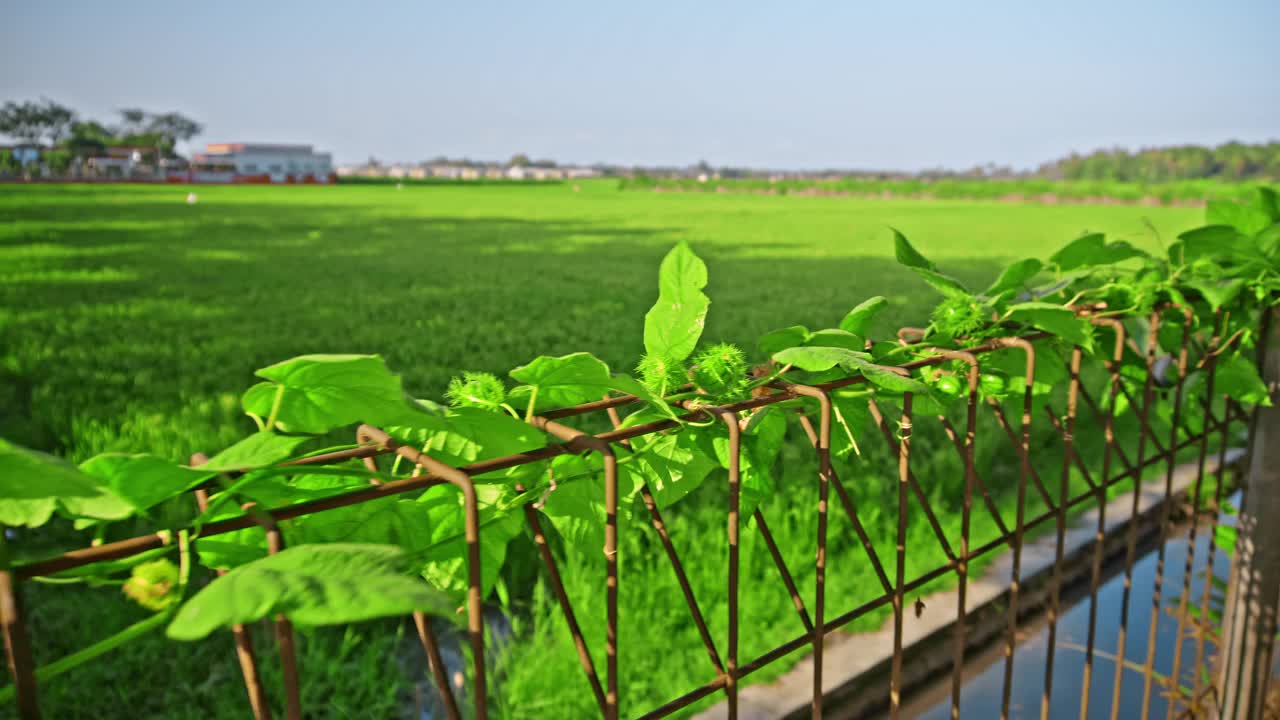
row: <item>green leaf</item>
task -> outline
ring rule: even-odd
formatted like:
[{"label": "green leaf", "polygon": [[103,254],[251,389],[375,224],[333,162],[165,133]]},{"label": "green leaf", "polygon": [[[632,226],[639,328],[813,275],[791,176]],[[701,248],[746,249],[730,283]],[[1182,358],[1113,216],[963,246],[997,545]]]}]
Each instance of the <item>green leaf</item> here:
[{"label": "green leaf", "polygon": [[638,480],[646,484],[660,509],[666,509],[685,497],[703,483],[708,474],[718,466],[717,462],[705,454],[696,442],[693,432],[687,430],[676,433],[668,433],[645,436],[646,440],[636,439],[637,460],[625,467],[638,476]]},{"label": "green leaf", "polygon": [[710,300],[701,290],[707,285],[707,270],[705,265],[685,242],[680,242],[666,255],[659,268],[659,298],[645,316],[644,341],[646,354],[666,358],[673,362],[681,362],[692,354],[703,331]]},{"label": "green leaf", "polygon": [[276,417],[278,426],[283,431],[316,434],[360,422],[381,426],[397,422],[412,410],[403,392],[400,378],[389,371],[381,357],[376,355],[304,355],[261,369],[255,374],[271,382],[254,385],[241,400],[246,412],[264,419],[271,417],[278,393],[282,393]]},{"label": "green leaf", "polygon": [[1213,281],[1209,280],[1191,280],[1186,283],[1189,287],[1198,291],[1213,310],[1217,310],[1225,305],[1229,304],[1238,296],[1245,285],[1244,281],[1239,279]]},{"label": "green leaf", "polygon": [[[604,467],[599,455],[592,454],[588,456],[561,456],[552,462],[552,471],[557,483],[543,503],[543,512],[568,544],[591,557],[598,557],[604,548]],[[627,506],[623,499],[630,497],[640,488],[640,477],[621,468],[618,472],[618,505],[620,512]]]},{"label": "green leaf", "polygon": [[1270,407],[1272,403],[1266,386],[1259,375],[1257,367],[1252,361],[1239,354],[1230,354],[1219,358],[1214,371],[1216,391],[1240,402]]},{"label": "green leaf", "polygon": [[534,411],[566,407],[600,399],[609,386],[611,378],[608,366],[590,353],[579,352],[559,357],[541,356],[509,373],[512,378],[525,384],[512,390],[510,394],[511,402],[522,410],[536,389]]},{"label": "green leaf", "polygon": [[[1019,405],[1023,400],[1026,383],[1026,355],[1020,348],[1006,348],[981,356],[981,366],[984,372],[994,370],[999,371],[1006,376],[1006,400]],[[1046,397],[1057,388],[1065,387],[1069,377],[1069,369],[1060,354],[1047,345],[1037,345],[1035,374],[1032,380],[1032,395],[1037,398]]]},{"label": "green leaf", "polygon": [[1219,525],[1214,528],[1214,536],[1213,541],[1217,547],[1229,554],[1234,554],[1238,532],[1236,526]]},{"label": "green leaf", "polygon": [[644,401],[653,409],[665,417],[670,418],[676,418],[675,414],[668,403],[662,397],[642,383],[626,375],[620,374],[615,374],[611,377],[608,389],[626,394],[633,395]]},{"label": "green leaf", "polygon": [[782,412],[766,408],[758,411],[742,437],[744,453],[750,460],[742,476],[741,513],[749,514],[772,497],[776,490],[776,481],[773,470],[785,441],[787,425]]},{"label": "green leaf", "polygon": [[[567,543],[590,557],[598,557],[603,553],[606,516],[602,459],[594,453],[588,456],[560,456],[552,463],[552,472],[557,485],[546,494],[542,510]],[[625,514],[629,499],[637,492],[642,478],[630,470],[631,463],[619,468],[618,481],[619,513]]]},{"label": "green leaf", "polygon": [[1273,268],[1275,267],[1278,259],[1277,254],[1280,249],[1280,222],[1278,222],[1267,229],[1258,234],[1254,239],[1261,255],[1271,261]]},{"label": "green leaf", "polygon": [[1080,237],[1069,243],[1049,258],[1050,262],[1057,265],[1061,273],[1091,266],[1106,265],[1137,257],[1145,257],[1144,253],[1126,242],[1106,243],[1105,236],[1100,233],[1091,233]]},{"label": "green leaf", "polygon": [[1049,261],[1057,266],[1062,271],[1068,271],[1086,265],[1096,264],[1094,258],[1100,256],[1105,246],[1105,235],[1098,233],[1090,233],[1082,236],[1072,241],[1051,256]]},{"label": "green leaf", "polygon": [[872,323],[888,306],[888,301],[882,296],[874,296],[861,303],[850,311],[841,321],[839,325],[840,329],[858,336],[867,337]]},{"label": "green leaf", "polygon": [[1031,258],[1016,262],[1006,267],[997,279],[983,294],[988,297],[993,297],[1008,291],[1021,289],[1043,269],[1043,263],[1037,259]]},{"label": "green leaf", "polygon": [[[464,602],[469,586],[468,553],[465,537],[465,520],[463,498],[460,490],[452,485],[439,485],[428,489],[417,501],[427,516],[426,521],[431,533],[431,544],[419,559],[418,568],[425,579],[433,586],[447,593],[455,605]],[[485,501],[485,493],[499,490],[498,486],[489,485],[476,487],[481,496],[480,521],[481,589],[482,597],[487,596],[493,587],[503,566],[509,541],[521,533],[522,523],[519,515],[506,512]]]},{"label": "green leaf", "polygon": [[[262,507],[271,508],[326,498],[369,485],[369,476],[357,473],[354,467],[341,468],[341,471],[350,472],[349,476],[338,472],[319,472],[317,468],[300,467],[297,475],[286,477],[281,475],[260,473],[248,476],[234,491],[237,497],[248,498]],[[291,521],[291,523],[305,522],[309,517]]]},{"label": "green leaf", "polygon": [[37,527],[46,523],[59,502],[80,502],[102,497],[104,492],[95,482],[70,463],[56,457],[15,445],[0,438],[0,525],[12,527],[22,526]]},{"label": "green leaf", "polygon": [[279,613],[298,625],[309,626],[341,624],[422,611],[450,617],[454,606],[440,593],[408,575],[411,562],[399,547],[363,544],[300,545],[240,567],[215,580],[183,606],[167,629],[168,637],[179,640],[200,640],[217,629],[237,624],[247,624]]},{"label": "green leaf", "polygon": [[956,279],[932,269],[914,267],[911,269],[920,276],[931,286],[946,297],[967,297],[971,295],[966,287]]},{"label": "green leaf", "polygon": [[802,345],[810,338],[810,332],[806,327],[797,325],[768,332],[759,339],[757,346],[764,353],[771,356],[781,350]]},{"label": "green leaf", "polygon": [[1170,247],[1170,258],[1175,264],[1192,263],[1203,258],[1214,259],[1242,259],[1247,261],[1255,258],[1257,249],[1251,239],[1230,225],[1209,225],[1179,234],[1179,242]]},{"label": "green leaf", "polygon": [[[740,511],[743,516],[750,515],[762,503],[766,501],[774,494],[776,487],[773,469],[785,438],[786,422],[780,412],[767,412],[749,426],[749,430],[741,435],[739,462]],[[728,471],[730,464],[729,439],[719,424],[710,426],[716,430],[705,429],[697,442],[709,456],[714,456],[720,467]]]},{"label": "green leaf", "polygon": [[896,258],[899,263],[908,267],[936,271],[936,266],[917,251],[914,247],[901,232],[894,228],[890,228],[894,235],[895,251]]},{"label": "green leaf", "polygon": [[869,362],[870,357],[867,353],[840,347],[806,346],[785,349],[773,355],[774,362],[784,365],[790,365],[809,372],[821,372],[841,365],[847,369],[856,369],[859,362]]},{"label": "green leaf", "polygon": [[866,345],[864,337],[841,329],[824,329],[812,333],[806,343],[815,346],[842,348],[862,353],[865,349]]},{"label": "green leaf", "polygon": [[837,457],[847,458],[854,453],[861,454],[862,440],[875,429],[874,421],[869,410],[865,397],[841,397],[837,396],[833,403],[833,424],[831,436],[831,453]]},{"label": "green leaf", "polygon": [[1272,224],[1276,223],[1280,223],[1280,197],[1275,190],[1269,187],[1257,187],[1253,201],[1253,205],[1268,218]]},{"label": "green leaf", "polygon": [[247,437],[210,458],[208,462],[198,467],[202,471],[209,471],[214,473],[239,472],[270,466],[291,458],[296,452],[298,447],[312,438],[280,435],[270,431],[261,431]]},{"label": "green leaf", "polygon": [[1071,344],[1078,345],[1087,350],[1092,348],[1092,334],[1089,322],[1076,316],[1075,312],[1063,306],[1042,302],[1028,302],[1010,306],[1007,318],[1012,321],[1029,324],[1036,328],[1053,334]]},{"label": "green leaf", "polygon": [[874,385],[882,389],[895,393],[911,393],[923,396],[931,396],[931,391],[928,386],[920,381],[908,376],[904,376],[892,371],[886,367],[863,361],[859,366],[860,372]]},{"label": "green leaf", "polygon": [[[426,422],[415,425],[395,425],[384,428],[390,436],[414,446],[433,458],[453,467],[461,467],[477,462],[535,450],[546,445],[546,434],[504,412],[477,407],[461,407],[450,410],[442,416],[428,416]],[[532,474],[539,474],[542,469],[535,464],[528,464],[475,476],[477,482],[493,481],[516,482]]]},{"label": "green leaf", "polygon": [[1205,224],[1230,226],[1247,236],[1252,236],[1266,229],[1276,221],[1271,215],[1273,195],[1269,197],[1262,191],[1253,196],[1247,204],[1237,202],[1233,200],[1211,200],[1206,203]]},{"label": "green leaf", "polygon": [[774,355],[775,362],[785,365],[789,364],[799,369],[811,372],[822,372],[838,366],[850,371],[859,372],[867,378],[873,385],[892,392],[907,392],[928,394],[929,390],[927,386],[915,379],[897,374],[887,368],[871,362],[869,354],[836,347],[808,346],[784,350]]},{"label": "green leaf", "polygon": [[74,514],[109,519],[118,519],[147,510],[164,501],[189,491],[212,476],[212,472],[193,470],[151,455],[137,454],[108,453],[93,457],[81,464],[80,470],[111,490],[111,497],[120,499],[119,510],[112,507],[111,500],[106,498],[87,507],[79,503],[72,503]]},{"label": "green leaf", "polygon": [[633,395],[649,404],[667,417],[676,417],[663,398],[634,379],[622,374],[611,375],[607,365],[589,353],[580,352],[560,357],[541,356],[527,364],[511,371],[510,376],[525,384],[512,389],[509,398],[519,407],[526,407],[533,397],[535,411],[560,408],[599,400],[612,391]]},{"label": "green leaf", "polygon": [[201,563],[209,568],[226,570],[241,566],[267,556],[265,531],[260,527],[255,526],[227,533],[197,539],[195,543],[196,551]]},{"label": "green leaf", "polygon": [[416,501],[400,497],[388,497],[377,500],[325,511],[300,518],[295,522],[289,540],[291,544],[336,543],[367,543],[398,546],[413,557],[421,557],[431,546],[434,540],[428,515]]}]

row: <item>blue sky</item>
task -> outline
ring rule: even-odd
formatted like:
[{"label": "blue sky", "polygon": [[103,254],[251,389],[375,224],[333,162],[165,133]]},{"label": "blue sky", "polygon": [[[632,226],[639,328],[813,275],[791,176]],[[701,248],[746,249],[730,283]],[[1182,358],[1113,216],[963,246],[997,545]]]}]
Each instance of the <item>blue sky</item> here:
[{"label": "blue sky", "polygon": [[517,152],[577,162],[742,165],[759,167],[960,168],[990,161],[1025,168],[1066,153],[1103,147],[1280,139],[1280,3],[1275,0],[1011,2],[642,2],[453,3],[423,2],[89,2],[8,0],[0,52],[0,100],[47,96],[104,120],[126,106],[186,112],[207,126],[197,141],[309,142],[334,152],[336,160],[420,160],[442,154],[502,160]]}]

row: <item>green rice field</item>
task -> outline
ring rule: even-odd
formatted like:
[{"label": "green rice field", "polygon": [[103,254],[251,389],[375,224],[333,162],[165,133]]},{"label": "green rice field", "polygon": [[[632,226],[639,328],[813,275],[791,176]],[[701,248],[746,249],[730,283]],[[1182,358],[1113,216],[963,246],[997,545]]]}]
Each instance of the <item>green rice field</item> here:
[{"label": "green rice field", "polygon": [[[781,326],[830,327],[865,297],[882,294],[892,302],[879,333],[924,320],[933,292],[894,260],[889,227],[900,229],[929,258],[970,286],[986,286],[1011,260],[1049,254],[1084,231],[1099,231],[1152,250],[1202,221],[1201,208],[621,191],[613,180],[575,184],[252,187],[196,187],[194,205],[185,186],[0,185],[0,437],[80,461],[102,451],[149,452],[175,460],[224,448],[253,430],[238,401],[257,368],[305,353],[379,353],[415,396],[440,400],[448,379],[463,370],[506,371],[537,356],[589,350],[618,371],[630,371],[641,356],[643,316],[656,297],[658,261],[677,241],[686,240],[708,263],[712,303],[705,338],[738,342],[757,360],[752,339]],[[235,718],[248,716],[229,632],[194,646],[150,636],[41,687],[48,718]],[[635,715],[715,677],[658,546],[636,523],[623,529],[620,594],[623,714]],[[409,660],[415,639],[403,623],[386,621],[305,633],[300,642],[307,718],[405,717],[423,669]],[[511,554],[498,591],[513,617],[513,638],[495,656],[494,707],[502,717],[582,717],[595,710],[571,642],[546,589],[512,560]],[[37,661],[46,662],[146,615],[113,588],[34,586],[26,594]],[[708,483],[667,519],[715,638],[725,635],[722,488]],[[743,658],[750,658],[803,630],[757,534],[743,530]],[[764,509],[789,565],[812,565],[813,456],[794,443],[784,447],[779,495]],[[603,568],[596,555],[561,547],[567,583],[599,666],[603,655]],[[837,614],[878,591],[847,525],[834,521],[827,589],[829,605]],[[947,534],[958,533],[955,457],[923,437],[915,471],[926,483]],[[890,468],[878,467],[855,477],[864,517],[877,548],[891,548],[895,519],[878,515]],[[940,561],[926,526],[914,524],[912,572]],[[278,682],[278,669],[263,633],[260,654],[268,683]],[[988,518],[974,518],[975,543],[997,532]],[[1017,477],[992,466],[992,485],[1005,487]],[[812,594],[812,568],[797,572],[796,583]],[[89,536],[65,531],[64,544],[87,544]],[[786,668],[772,665],[751,678],[764,681]]]}]

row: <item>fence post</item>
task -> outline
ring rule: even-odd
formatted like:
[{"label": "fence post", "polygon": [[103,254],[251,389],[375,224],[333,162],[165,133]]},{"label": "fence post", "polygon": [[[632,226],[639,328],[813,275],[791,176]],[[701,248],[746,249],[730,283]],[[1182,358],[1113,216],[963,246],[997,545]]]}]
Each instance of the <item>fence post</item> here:
[{"label": "fence post", "polygon": [[1280,308],[1265,310],[1259,349],[1260,370],[1273,400],[1273,407],[1259,407],[1251,434],[1250,461],[1239,514],[1233,581],[1228,593],[1220,653],[1219,716],[1220,720],[1251,720],[1262,717],[1271,670],[1271,653],[1277,626],[1277,606],[1280,602],[1280,522],[1275,521],[1280,515],[1280,316]]}]

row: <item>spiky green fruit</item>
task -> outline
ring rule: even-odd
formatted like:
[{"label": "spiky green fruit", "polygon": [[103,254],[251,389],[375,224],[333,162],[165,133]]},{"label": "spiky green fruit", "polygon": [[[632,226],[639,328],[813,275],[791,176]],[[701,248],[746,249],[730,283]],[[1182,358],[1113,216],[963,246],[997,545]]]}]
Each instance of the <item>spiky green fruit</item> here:
[{"label": "spiky green fruit", "polygon": [[483,372],[464,372],[462,376],[452,378],[446,391],[446,398],[452,407],[473,407],[496,408],[506,401],[506,390],[501,380],[491,373]]}]

